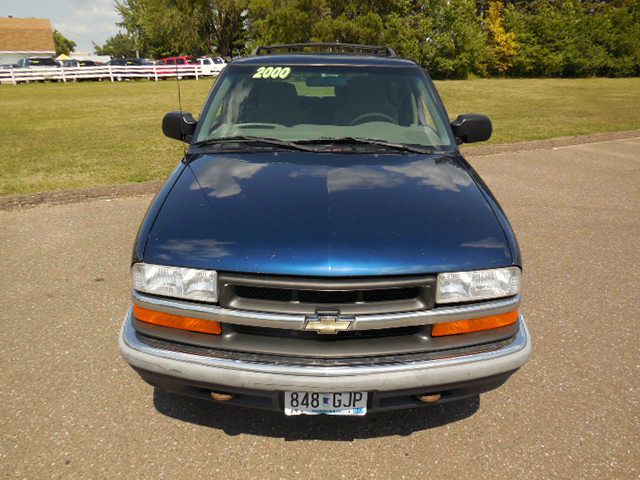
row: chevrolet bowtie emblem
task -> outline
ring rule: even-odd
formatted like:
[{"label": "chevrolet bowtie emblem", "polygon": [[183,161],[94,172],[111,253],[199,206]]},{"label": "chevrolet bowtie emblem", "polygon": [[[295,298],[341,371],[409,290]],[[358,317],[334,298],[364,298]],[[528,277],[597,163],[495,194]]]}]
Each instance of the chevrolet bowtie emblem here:
[{"label": "chevrolet bowtie emblem", "polygon": [[354,321],[354,317],[349,317],[341,316],[337,313],[319,313],[316,315],[307,315],[304,327],[305,330],[315,331],[320,334],[335,334],[340,331],[344,331],[349,329]]}]

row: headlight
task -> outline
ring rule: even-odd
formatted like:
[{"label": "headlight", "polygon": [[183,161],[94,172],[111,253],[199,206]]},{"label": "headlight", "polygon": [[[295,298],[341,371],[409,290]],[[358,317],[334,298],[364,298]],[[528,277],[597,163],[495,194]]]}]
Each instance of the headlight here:
[{"label": "headlight", "polygon": [[517,267],[508,267],[488,270],[448,273],[442,273],[438,275],[437,284],[436,303],[444,303],[465,302],[511,296],[518,294],[520,290],[521,280],[521,270]]},{"label": "headlight", "polygon": [[208,302],[217,302],[217,272],[209,270],[202,270],[138,263],[132,266],[133,288],[136,290],[158,295]]}]

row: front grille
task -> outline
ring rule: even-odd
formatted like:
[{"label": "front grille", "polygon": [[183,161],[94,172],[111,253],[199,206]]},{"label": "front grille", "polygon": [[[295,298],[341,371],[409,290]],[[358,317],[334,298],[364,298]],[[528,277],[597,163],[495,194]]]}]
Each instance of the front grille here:
[{"label": "front grille", "polygon": [[220,274],[220,303],[222,307],[244,310],[279,313],[297,313],[312,314],[320,310],[334,310],[342,314],[368,314],[401,312],[430,309],[434,304],[435,277],[430,276],[410,277],[347,279],[334,279],[288,277],[267,277],[233,274]]}]

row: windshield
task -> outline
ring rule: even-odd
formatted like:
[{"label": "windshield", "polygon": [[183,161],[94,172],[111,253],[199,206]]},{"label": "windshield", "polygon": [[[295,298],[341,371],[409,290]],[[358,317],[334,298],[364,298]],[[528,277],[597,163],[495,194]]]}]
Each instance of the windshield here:
[{"label": "windshield", "polygon": [[232,137],[263,137],[286,141],[312,141],[349,138],[360,139],[372,139],[399,144],[448,149],[455,145],[446,126],[446,117],[434,98],[431,88],[420,71],[414,67],[303,66],[233,66],[223,77],[201,115],[199,132],[194,143]]}]

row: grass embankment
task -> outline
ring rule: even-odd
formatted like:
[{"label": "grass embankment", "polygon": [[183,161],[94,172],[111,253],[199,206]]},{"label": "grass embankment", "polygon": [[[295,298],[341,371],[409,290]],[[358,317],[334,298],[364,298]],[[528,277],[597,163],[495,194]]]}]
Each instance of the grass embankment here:
[{"label": "grass embankment", "polygon": [[[165,138],[159,129],[163,113],[178,108],[176,85],[174,81],[151,82],[139,81],[118,83],[92,82],[73,84],[0,85],[0,130],[2,134],[0,153],[0,195],[28,193],[163,179],[180,158],[182,145]],[[441,81],[436,84],[451,116],[466,112],[480,112],[490,115],[494,123],[493,144],[622,130],[640,129],[640,78],[624,79],[566,79]],[[213,80],[190,80],[181,83],[184,110],[198,113]]]}]

